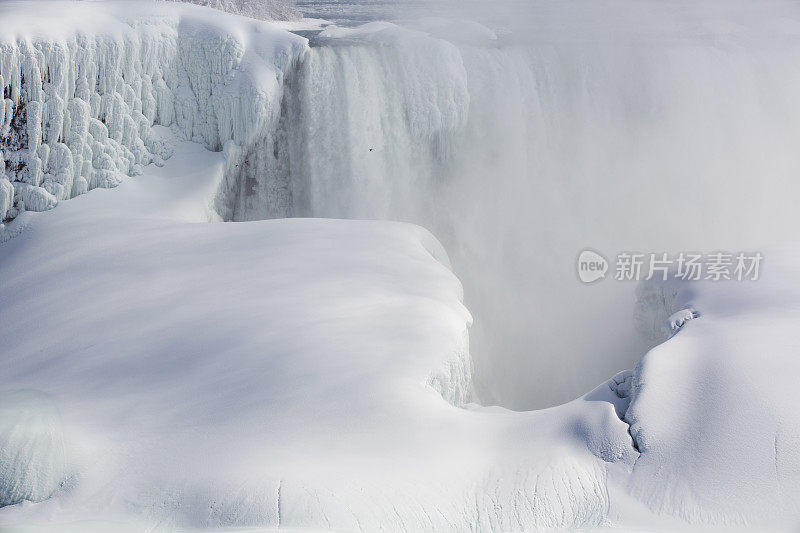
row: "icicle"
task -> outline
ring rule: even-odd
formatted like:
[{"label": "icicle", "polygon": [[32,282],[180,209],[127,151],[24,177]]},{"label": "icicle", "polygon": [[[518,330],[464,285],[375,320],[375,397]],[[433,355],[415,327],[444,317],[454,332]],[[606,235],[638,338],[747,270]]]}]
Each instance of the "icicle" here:
[{"label": "icicle", "polygon": [[[9,212],[12,208],[14,203],[14,188],[8,179],[0,176],[0,222],[6,219]],[[0,157],[0,162],[4,161]]]}]

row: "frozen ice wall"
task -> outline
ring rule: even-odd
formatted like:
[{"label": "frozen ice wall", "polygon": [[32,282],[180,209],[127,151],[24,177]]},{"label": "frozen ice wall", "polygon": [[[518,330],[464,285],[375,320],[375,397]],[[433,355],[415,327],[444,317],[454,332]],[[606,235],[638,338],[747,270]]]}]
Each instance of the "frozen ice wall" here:
[{"label": "frozen ice wall", "polygon": [[[42,211],[91,189],[114,187],[126,176],[140,175],[143,164],[163,164],[171,149],[150,135],[150,127],[155,124],[174,127],[183,137],[200,143],[213,150],[229,149],[231,167],[236,166],[239,149],[274,133],[277,122],[283,75],[306,45],[304,40],[261,23],[236,20],[236,28],[227,27],[232,19],[220,18],[208,10],[165,4],[153,9],[149,17],[126,13],[133,4],[74,4],[69,13],[85,22],[65,23],[57,29],[38,27],[36,20],[15,20],[14,2],[5,7],[14,27],[27,31],[26,35],[0,34],[0,85],[3,95],[0,107],[0,222],[13,218],[21,211]],[[247,30],[260,34],[251,44]],[[224,214],[224,204],[217,207]]]}]

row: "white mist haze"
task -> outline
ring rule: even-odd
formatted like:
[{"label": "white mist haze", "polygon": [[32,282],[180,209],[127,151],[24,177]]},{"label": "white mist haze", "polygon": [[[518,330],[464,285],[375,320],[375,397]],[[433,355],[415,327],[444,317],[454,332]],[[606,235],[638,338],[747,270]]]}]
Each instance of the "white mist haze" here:
[{"label": "white mist haze", "polygon": [[[447,19],[416,19],[424,10],[414,3],[397,8],[407,28],[422,28],[424,33],[375,23],[353,31],[330,29],[319,35],[287,91],[286,158],[293,215],[408,220],[428,226],[444,243],[465,286],[466,301],[476,318],[470,336],[480,401],[521,409],[549,406],[568,401],[619,370],[633,366],[649,346],[634,330],[634,284],[608,280],[585,287],[576,278],[575,259],[588,246],[613,258],[620,251],[663,252],[756,249],[772,240],[793,239],[800,164],[800,106],[795,102],[800,86],[798,9],[781,3],[760,12],[739,4],[569,3],[502,4],[485,18],[472,2],[456,13],[481,20],[499,36]],[[445,4],[432,4],[430,14],[446,13]],[[250,212],[241,219],[286,214]]]}]

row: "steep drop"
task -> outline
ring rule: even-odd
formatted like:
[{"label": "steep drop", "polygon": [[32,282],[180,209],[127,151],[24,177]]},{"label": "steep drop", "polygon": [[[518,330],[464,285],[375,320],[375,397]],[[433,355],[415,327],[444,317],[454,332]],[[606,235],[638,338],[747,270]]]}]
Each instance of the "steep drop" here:
[{"label": "steep drop", "polygon": [[697,31],[698,14],[669,34],[628,31],[523,39],[440,21],[409,23],[407,28],[376,22],[354,29],[330,28],[312,40],[312,48],[289,77],[277,142],[261,149],[280,163],[250,176],[254,183],[245,191],[251,205],[236,212],[240,220],[286,215],[407,220],[429,227],[444,243],[465,286],[467,302],[476,318],[471,335],[480,400],[521,409],[547,406],[569,400],[619,370],[631,367],[651,344],[636,334],[633,284],[609,279],[590,288],[579,283],[574,269],[578,252],[588,246],[600,250],[612,260],[622,251],[663,252],[755,249],[772,240],[791,238],[800,156],[792,142],[800,136],[800,108],[794,96],[800,86],[800,71],[794,59],[800,43],[788,33],[768,35],[761,27],[718,23]]}]

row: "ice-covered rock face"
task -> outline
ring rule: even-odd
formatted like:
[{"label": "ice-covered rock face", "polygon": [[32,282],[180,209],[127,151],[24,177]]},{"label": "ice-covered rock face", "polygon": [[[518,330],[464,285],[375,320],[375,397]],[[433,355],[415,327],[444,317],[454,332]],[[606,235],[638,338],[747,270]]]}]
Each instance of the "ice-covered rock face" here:
[{"label": "ice-covered rock face", "polygon": [[40,392],[30,390],[0,391],[0,507],[26,501],[38,502],[49,498],[67,477],[65,444],[61,420],[58,410],[50,397]]},{"label": "ice-covered rock face", "polygon": [[[140,174],[144,164],[162,164],[169,152],[150,136],[150,128],[155,124],[172,127],[184,137],[217,151],[231,140],[234,146],[245,146],[274,127],[284,71],[304,48],[304,40],[255,21],[249,31],[261,34],[255,43],[246,42],[247,32],[236,32],[225,25],[228,20],[211,18],[206,10],[165,5],[153,10],[153,14],[129,19],[115,12],[115,19],[105,20],[106,8],[78,4],[69,8],[97,20],[96,25],[53,36],[0,34],[0,155],[0,221],[14,218],[21,210],[42,211],[91,189],[115,187],[126,177]],[[13,18],[13,6],[4,13]],[[30,27],[28,22],[20,22],[19,27]]]}]

